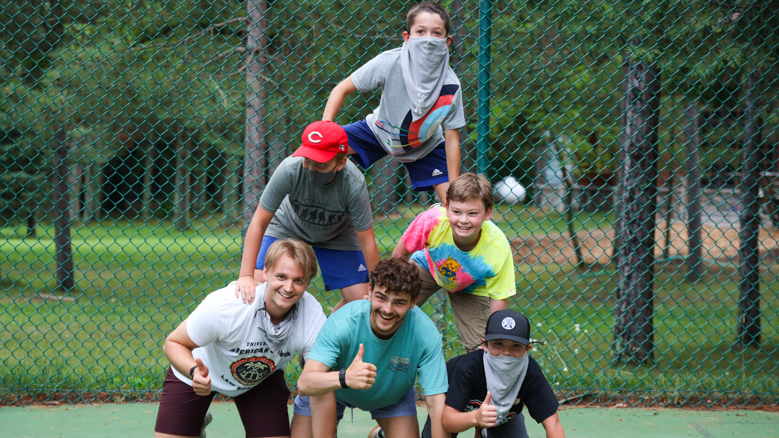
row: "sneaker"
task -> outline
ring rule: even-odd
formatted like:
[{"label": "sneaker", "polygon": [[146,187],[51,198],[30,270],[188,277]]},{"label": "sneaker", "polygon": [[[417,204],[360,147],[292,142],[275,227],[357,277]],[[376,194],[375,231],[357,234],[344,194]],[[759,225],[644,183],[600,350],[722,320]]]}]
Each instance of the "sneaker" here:
[{"label": "sneaker", "polygon": [[205,416],[203,421],[203,425],[201,431],[200,438],[206,438],[206,427],[213,421],[213,417],[211,413],[207,412]]},{"label": "sneaker", "polygon": [[367,438],[385,438],[385,436],[380,426],[376,426],[369,434]]}]

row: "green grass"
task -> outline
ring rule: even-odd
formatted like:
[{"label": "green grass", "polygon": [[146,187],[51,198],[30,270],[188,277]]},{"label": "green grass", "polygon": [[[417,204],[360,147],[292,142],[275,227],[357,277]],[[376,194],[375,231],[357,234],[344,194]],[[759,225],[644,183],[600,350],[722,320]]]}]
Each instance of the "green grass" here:
[{"label": "green grass", "polygon": [[[77,286],[69,295],[76,301],[44,301],[35,296],[53,292],[55,286],[52,229],[48,228],[35,239],[23,239],[20,230],[2,228],[0,280],[4,293],[0,301],[0,396],[11,401],[13,394],[60,391],[104,391],[141,392],[160,388],[167,362],[160,348],[165,337],[209,292],[232,281],[239,270],[241,247],[240,229],[225,229],[215,220],[193,222],[190,231],[180,232],[167,222],[113,221],[84,225],[73,229],[73,246]],[[776,399],[779,356],[779,303],[776,299],[779,285],[771,269],[763,271],[762,343],[759,348],[737,350],[735,330],[738,313],[738,275],[731,269],[714,268],[698,283],[687,282],[682,270],[673,264],[663,265],[656,279],[655,362],[643,366],[615,363],[611,355],[615,278],[609,270],[578,272],[571,266],[550,265],[518,266],[518,293],[512,305],[530,317],[534,325],[532,337],[546,341],[533,352],[555,388],[582,392],[663,395],[670,400],[689,397],[757,396],[767,404]],[[534,234],[562,232],[566,225],[559,216],[531,209],[499,207],[494,217],[506,233]],[[416,211],[376,222],[380,250],[387,255]],[[446,357],[462,352],[450,314],[438,323],[444,332]],[[609,227],[612,217],[582,214],[577,216],[577,228]],[[326,308],[335,304],[340,297],[324,290],[318,277],[312,289]],[[295,360],[287,369],[291,382],[299,374]],[[423,307],[433,315],[432,302]]]}]

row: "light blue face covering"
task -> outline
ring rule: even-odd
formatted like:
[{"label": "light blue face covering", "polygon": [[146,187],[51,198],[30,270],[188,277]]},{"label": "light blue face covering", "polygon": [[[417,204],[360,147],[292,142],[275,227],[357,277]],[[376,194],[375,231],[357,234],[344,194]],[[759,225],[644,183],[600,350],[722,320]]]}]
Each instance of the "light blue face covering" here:
[{"label": "light blue face covering", "polygon": [[446,39],[434,37],[411,37],[403,45],[401,49],[401,68],[407,92],[411,102],[412,121],[418,120],[425,116],[437,101],[445,81],[446,72],[449,62],[449,53]]},{"label": "light blue face covering", "polygon": [[526,351],[523,357],[519,358],[511,356],[493,356],[486,349],[483,355],[487,389],[491,394],[491,404],[496,406],[498,415],[498,420],[496,424],[502,424],[516,400],[522,384],[526,376],[529,362],[529,355]]}]

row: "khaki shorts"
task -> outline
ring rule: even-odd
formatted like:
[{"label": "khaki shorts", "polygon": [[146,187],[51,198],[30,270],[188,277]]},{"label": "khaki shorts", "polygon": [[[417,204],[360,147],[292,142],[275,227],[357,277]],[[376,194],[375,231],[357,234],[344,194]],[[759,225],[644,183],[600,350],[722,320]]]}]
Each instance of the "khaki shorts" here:
[{"label": "khaki shorts", "polygon": [[[456,293],[447,293],[454,318],[457,332],[462,345],[469,351],[477,349],[482,342],[484,336],[489,315],[489,297],[477,296],[460,292]],[[417,267],[422,284],[417,305],[421,307],[428,299],[442,289],[436,282],[428,270],[414,262]]]}]

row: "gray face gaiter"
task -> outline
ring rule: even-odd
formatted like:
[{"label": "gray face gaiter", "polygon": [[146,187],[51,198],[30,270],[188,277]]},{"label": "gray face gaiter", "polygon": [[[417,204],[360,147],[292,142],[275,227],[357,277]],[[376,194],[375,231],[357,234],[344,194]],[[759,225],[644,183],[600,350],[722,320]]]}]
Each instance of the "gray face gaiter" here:
[{"label": "gray face gaiter", "polygon": [[439,98],[441,90],[444,84],[446,72],[449,62],[449,53],[446,39],[434,37],[410,37],[408,41],[404,43],[401,49],[401,68],[407,92],[411,102],[412,121],[419,120],[427,114]]},{"label": "gray face gaiter", "polygon": [[333,181],[337,173],[335,170],[326,173],[318,172],[304,168],[309,182],[316,187],[321,187],[326,185]]},{"label": "gray face gaiter", "polygon": [[498,416],[498,420],[496,424],[501,424],[505,419],[510,410],[517,398],[518,394],[527,372],[529,361],[529,355],[527,351],[522,358],[518,358],[511,356],[493,356],[485,349],[483,356],[487,388],[491,393],[491,404],[496,405]]}]

